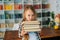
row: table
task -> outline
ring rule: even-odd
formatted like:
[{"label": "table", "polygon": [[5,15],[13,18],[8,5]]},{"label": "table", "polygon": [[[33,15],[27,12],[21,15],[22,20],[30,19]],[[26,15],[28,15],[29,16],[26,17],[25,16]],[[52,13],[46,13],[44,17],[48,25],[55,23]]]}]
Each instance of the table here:
[{"label": "table", "polygon": [[55,30],[51,28],[42,28],[41,35],[40,33],[41,38],[47,38],[51,37],[60,36],[60,30]]},{"label": "table", "polygon": [[[42,28],[41,32],[40,33],[41,38],[48,38],[60,36],[60,30],[56,30],[49,28]],[[16,30],[14,31],[6,31],[5,33],[4,40],[21,40],[23,38],[19,38],[18,35],[18,31]]]}]

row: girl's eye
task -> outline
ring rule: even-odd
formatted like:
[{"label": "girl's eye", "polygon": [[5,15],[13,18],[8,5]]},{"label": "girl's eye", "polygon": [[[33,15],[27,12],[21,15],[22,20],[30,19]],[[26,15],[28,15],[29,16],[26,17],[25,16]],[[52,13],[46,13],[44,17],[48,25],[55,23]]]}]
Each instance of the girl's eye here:
[{"label": "girl's eye", "polygon": [[34,16],[33,14],[32,16]]}]

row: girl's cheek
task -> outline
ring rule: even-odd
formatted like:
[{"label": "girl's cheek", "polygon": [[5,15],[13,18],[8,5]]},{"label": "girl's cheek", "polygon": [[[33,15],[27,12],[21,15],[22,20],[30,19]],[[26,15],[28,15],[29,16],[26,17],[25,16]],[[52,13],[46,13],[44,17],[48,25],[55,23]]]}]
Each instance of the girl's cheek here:
[{"label": "girl's cheek", "polygon": [[32,18],[33,19],[35,19],[34,15]]}]

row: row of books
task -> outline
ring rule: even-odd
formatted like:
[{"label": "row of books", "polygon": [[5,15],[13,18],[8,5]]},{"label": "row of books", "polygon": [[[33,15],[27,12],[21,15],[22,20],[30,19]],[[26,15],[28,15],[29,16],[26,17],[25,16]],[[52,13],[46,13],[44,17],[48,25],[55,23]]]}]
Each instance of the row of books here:
[{"label": "row of books", "polygon": [[[41,4],[37,4],[35,5],[31,5],[36,9],[38,9],[42,8],[42,5]],[[24,6],[30,5],[32,4],[26,4]]]},{"label": "row of books", "polygon": [[6,1],[14,1],[12,0],[3,0]]},{"label": "row of books", "polygon": [[40,1],[43,2],[40,0],[24,0],[24,3],[38,3],[39,2],[40,4]]},{"label": "row of books", "polygon": [[[14,4],[14,5],[10,4],[8,5],[6,4],[4,5],[4,10],[13,10],[13,8],[14,8],[14,10],[19,10],[23,8],[22,4]],[[37,5],[33,5],[35,9],[40,9],[41,8],[41,5],[40,4],[37,4]],[[3,5],[0,5],[0,10],[3,10]],[[24,6],[27,6],[27,5],[24,5]],[[14,6],[14,7],[13,7]]]},{"label": "row of books", "polygon": [[47,17],[52,16],[50,14],[52,13],[49,12],[42,12],[42,17]]},{"label": "row of books", "polygon": [[[37,9],[44,8],[42,9],[46,8],[50,8],[50,4],[37,4],[33,5],[33,3],[32,6],[36,9]],[[24,4],[24,6],[31,5],[31,4]]]},{"label": "row of books", "polygon": [[[11,19],[18,18],[22,18],[22,13],[18,13],[12,14],[8,12],[7,13],[6,11],[4,15],[0,15],[0,19]],[[37,13],[37,17],[50,17],[51,16],[52,17],[51,13],[49,12],[44,12],[40,13]]]},{"label": "row of books", "polygon": [[[42,25],[49,25],[49,22],[51,21],[50,18],[47,18],[47,19],[46,18],[42,19]],[[45,20],[46,19],[46,20]]]},{"label": "row of books", "polygon": [[15,18],[22,18],[22,14],[15,14]]},{"label": "row of books", "polygon": [[25,0],[14,0],[14,3],[20,3]]},{"label": "row of books", "polygon": [[[6,1],[13,1],[11,0],[3,0]],[[2,0],[0,0],[0,1],[4,1]]]},{"label": "row of books", "polygon": [[5,14],[5,19],[13,19],[15,17],[11,14]]},{"label": "row of books", "polygon": [[11,19],[22,18],[22,14],[13,14],[15,15],[11,14],[5,14],[5,19]]},{"label": "row of books", "polygon": [[4,5],[4,10],[13,10],[13,5],[11,4],[7,5]]},{"label": "row of books", "polygon": [[37,17],[48,17],[52,16],[50,12],[44,12],[40,13],[37,13]]},{"label": "row of books", "polygon": [[0,28],[6,28],[7,27],[11,28],[15,25],[12,23],[6,24],[2,23],[4,24],[0,24]]},{"label": "row of books", "polygon": [[22,14],[6,14],[4,15],[0,15],[0,19],[11,19],[22,18]]},{"label": "row of books", "polygon": [[0,28],[5,28],[5,24],[0,24]]},{"label": "row of books", "polygon": [[[39,0],[14,0],[14,2],[22,2],[20,1],[29,2],[36,2],[34,3],[41,1]],[[13,1],[11,0],[3,0],[5,1]],[[2,0],[0,0],[1,2]]]},{"label": "row of books", "polygon": [[[6,5],[4,5],[4,10],[13,10],[13,8],[14,8],[14,10],[19,10],[23,8],[22,4],[14,4],[14,5],[10,4],[9,5],[6,4]],[[49,8],[50,6],[49,4],[37,4],[32,6],[33,6],[35,9],[40,9],[43,8],[44,9],[44,8]],[[3,10],[3,5],[0,5],[0,10]],[[27,6],[27,5],[24,5],[24,6]],[[14,6],[14,7],[13,7]]]}]

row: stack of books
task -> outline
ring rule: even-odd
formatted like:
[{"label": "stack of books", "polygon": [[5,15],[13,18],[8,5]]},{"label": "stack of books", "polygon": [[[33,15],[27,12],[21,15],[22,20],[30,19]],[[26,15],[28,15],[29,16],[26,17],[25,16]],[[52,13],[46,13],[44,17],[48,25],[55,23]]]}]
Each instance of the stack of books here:
[{"label": "stack of books", "polygon": [[38,21],[25,21],[22,23],[25,31],[28,32],[36,32],[41,31],[41,29],[40,22]]}]

